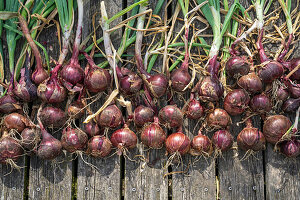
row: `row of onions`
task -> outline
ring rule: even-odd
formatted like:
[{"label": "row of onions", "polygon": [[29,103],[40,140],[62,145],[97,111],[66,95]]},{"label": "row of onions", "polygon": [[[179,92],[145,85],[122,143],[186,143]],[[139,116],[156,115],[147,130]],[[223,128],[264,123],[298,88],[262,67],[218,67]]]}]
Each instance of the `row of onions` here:
[{"label": "row of onions", "polygon": [[[94,26],[94,30],[86,39],[82,40],[82,34],[84,10],[82,0],[73,1],[47,0],[10,0],[4,7],[0,7],[0,35],[5,30],[9,61],[9,70],[4,73],[3,40],[0,44],[1,62],[0,76],[3,90],[0,100],[0,111],[3,116],[1,127],[0,152],[0,162],[17,168],[15,161],[22,156],[35,154],[44,160],[53,160],[65,151],[79,155],[83,153],[99,158],[107,157],[113,153],[112,149],[116,147],[116,154],[127,156],[130,149],[136,148],[139,138],[143,145],[151,149],[159,149],[165,147],[170,156],[169,162],[176,156],[182,156],[189,153],[195,156],[217,156],[221,153],[230,150],[234,145],[234,137],[230,131],[232,124],[232,117],[241,116],[245,126],[236,138],[238,147],[248,153],[264,150],[267,142],[275,145],[276,149],[288,157],[297,157],[300,153],[300,143],[297,136],[300,107],[299,84],[300,58],[289,59],[295,47],[299,32],[299,19],[298,4],[292,12],[291,1],[278,0],[280,7],[270,12],[272,1],[256,0],[249,9],[244,8],[237,0],[229,7],[227,0],[222,4],[217,0],[198,0],[194,2],[178,0],[173,16],[168,19],[158,17],[163,11],[164,0],[158,0],[154,11],[148,8],[148,0],[137,1],[109,19],[104,2],[101,2],[99,23],[102,31],[102,37],[98,39],[96,34],[99,27]],[[52,57],[51,63],[45,47],[37,41],[40,34],[52,20],[56,26],[60,45],[60,54],[56,62]],[[185,133],[184,120],[193,121],[199,125],[197,133],[190,139]],[[119,48],[115,48],[111,37],[117,29],[125,27]],[[281,43],[275,53],[265,51],[263,44],[269,42],[277,43]],[[252,119],[257,114],[264,122],[262,132],[252,124]],[[23,36],[25,39],[18,58],[15,63],[16,45]],[[270,24],[281,15],[285,16],[285,22],[270,28]],[[112,22],[130,12],[130,17],[111,28]],[[105,101],[95,113],[90,107],[101,98]],[[152,69],[158,58],[163,58],[161,72]],[[176,98],[188,96],[183,106],[176,105]],[[183,17],[183,25],[179,31],[173,29],[180,19],[180,13]],[[211,29],[213,36],[210,46],[205,38]],[[148,32],[155,36],[149,45],[143,37],[149,37]],[[251,18],[248,12],[253,7],[255,11],[255,18]],[[71,44],[73,43],[71,59],[67,61]],[[98,64],[93,60],[99,57],[106,59]],[[295,117],[293,124],[285,113]],[[162,101],[170,103],[165,106],[160,106]],[[134,49],[134,55],[129,55],[130,49]],[[87,46],[91,37],[93,41],[91,45]],[[87,64],[83,66],[81,60],[85,60]],[[74,19],[76,9],[78,18]],[[77,27],[73,34],[74,23]],[[183,42],[176,42],[182,38]]]}]

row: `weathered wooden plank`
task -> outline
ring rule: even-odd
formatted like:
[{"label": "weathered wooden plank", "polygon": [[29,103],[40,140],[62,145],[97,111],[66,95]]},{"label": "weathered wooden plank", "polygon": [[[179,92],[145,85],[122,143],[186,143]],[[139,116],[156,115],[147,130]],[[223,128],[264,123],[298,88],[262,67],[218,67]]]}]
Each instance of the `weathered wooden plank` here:
[{"label": "weathered wooden plank", "polygon": [[[138,148],[130,155],[143,155],[147,160],[146,162],[142,162],[136,163],[129,160],[125,157],[125,193],[124,195],[125,199],[168,199],[168,191],[167,178],[163,178],[167,171],[164,167],[165,159],[165,149],[163,148],[159,150],[149,149],[143,146],[139,141]],[[162,62],[162,57],[158,57],[158,58],[154,66],[155,69],[161,70]],[[148,7],[154,10],[157,0],[150,0]],[[145,37],[143,41],[144,44],[150,44],[152,37]],[[165,105],[165,100],[161,100],[156,104],[161,106]],[[135,1],[131,0],[126,2],[128,6]],[[163,18],[163,8],[159,15]],[[140,135],[137,133],[138,137]]]},{"label": "weathered wooden plank", "polygon": [[[86,162],[90,163],[98,168],[96,169],[89,166],[80,158],[78,158],[77,186],[77,199],[121,199],[120,180],[120,160],[119,156],[115,155],[104,159],[94,158],[87,156],[83,156]],[[84,17],[83,38],[87,37],[93,30],[92,27],[92,18],[93,14],[100,11],[100,1],[94,0],[84,1],[84,8],[87,12],[84,12]],[[113,1],[105,0],[105,4],[107,11],[109,17],[111,17],[122,9],[124,3],[120,0]],[[120,40],[122,33],[120,28],[118,31],[114,32],[111,36],[112,41],[118,44]],[[93,104],[91,108],[94,112],[101,107],[104,101],[105,100],[101,99]],[[111,28],[121,21],[121,19],[118,19],[112,23]],[[97,38],[101,36],[102,32],[101,27],[98,32],[101,34],[97,34]],[[96,20],[96,24],[98,24],[99,16],[101,15],[97,15]],[[80,126],[83,127],[82,120]]]},{"label": "weathered wooden plank", "polygon": [[[8,165],[0,165],[0,199],[2,200],[9,199],[23,199],[24,193],[24,174],[25,168],[22,168],[19,173],[19,171],[15,169],[13,169]],[[16,163],[17,165],[21,167],[25,167],[25,157],[21,157]]]},{"label": "weathered wooden plank", "polygon": [[[264,199],[264,183],[263,160],[263,156],[262,152],[258,152],[253,156],[251,156],[244,160],[243,159],[246,152],[235,148],[223,153],[223,157],[219,158],[218,169],[218,176],[220,184],[220,191],[219,195],[220,199]],[[236,123],[242,119],[239,117],[232,117],[233,121],[233,125],[231,127],[231,132],[235,137],[235,142],[238,133],[243,129],[244,125],[237,126]],[[260,122],[258,117],[253,123],[254,127],[260,128]],[[234,145],[236,147],[236,141]]]}]

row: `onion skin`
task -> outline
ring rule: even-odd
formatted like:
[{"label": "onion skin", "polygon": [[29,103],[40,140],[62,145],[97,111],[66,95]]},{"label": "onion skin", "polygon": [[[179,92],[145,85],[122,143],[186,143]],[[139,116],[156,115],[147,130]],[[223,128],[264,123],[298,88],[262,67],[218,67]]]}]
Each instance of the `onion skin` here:
[{"label": "onion skin", "polygon": [[154,121],[154,110],[152,108],[141,105],[134,110],[134,112],[133,119],[136,126],[141,127],[145,124]]},{"label": "onion skin", "polygon": [[167,105],[160,110],[158,115],[160,122],[169,128],[179,127],[182,126],[183,122],[183,114],[181,110],[175,105]]},{"label": "onion skin", "polygon": [[112,105],[108,106],[98,115],[96,119],[98,124],[102,127],[115,128],[121,125],[123,118],[122,113],[119,108],[115,105]]},{"label": "onion skin", "polygon": [[195,156],[200,155],[208,156],[212,154],[213,150],[212,142],[211,141],[206,135],[202,135],[201,132],[196,136],[194,137],[191,143],[191,147],[190,154]]},{"label": "onion skin", "polygon": [[38,157],[45,160],[51,160],[57,157],[61,154],[62,150],[62,146],[61,142],[52,136],[48,133],[44,134],[45,130],[42,130],[42,138],[43,137],[38,149],[37,152]]},{"label": "onion skin", "polygon": [[18,131],[20,133],[28,126],[30,126],[30,123],[28,119],[22,115],[18,113],[12,113],[6,116],[5,115],[4,121],[4,125],[5,123],[6,128],[10,129],[14,129]]},{"label": "onion skin", "polygon": [[200,103],[201,102],[193,98],[194,99],[190,100],[187,106],[187,108],[185,112],[186,116],[190,119],[195,119],[193,120],[200,119],[204,114],[204,110]]},{"label": "onion skin", "polygon": [[231,118],[228,113],[224,110],[220,108],[215,108],[213,112],[208,115],[207,120],[208,126],[209,126],[213,128],[225,128],[231,124]]},{"label": "onion skin", "polygon": [[226,73],[231,77],[236,77],[241,75],[245,75],[248,74],[249,70],[250,70],[250,66],[248,62],[247,63],[247,58],[243,56],[232,56],[234,57],[230,57],[226,63],[225,70],[226,68]]},{"label": "onion skin", "polygon": [[290,158],[292,158],[297,157],[300,153],[300,144],[299,140],[293,138],[290,140],[284,141],[279,144],[280,148],[280,152],[286,156]]},{"label": "onion skin", "polygon": [[[50,103],[60,103],[64,101],[65,100],[67,95],[66,90],[62,85],[59,80],[55,77],[56,78],[49,77],[51,78],[47,79],[42,83],[38,86],[37,94],[40,99],[45,102]],[[55,74],[54,76],[56,76]]]},{"label": "onion skin", "polygon": [[86,77],[84,81],[84,84],[88,91],[92,92],[93,93],[97,93],[105,91],[110,85],[111,81],[111,76],[108,71],[101,68],[94,68],[96,67],[88,69]]},{"label": "onion skin", "polygon": [[236,116],[234,115],[239,115],[243,113],[249,104],[250,98],[247,92],[244,91],[246,90],[240,89],[235,89],[227,94],[224,100],[224,109],[231,115]]},{"label": "onion skin", "polygon": [[289,95],[288,91],[283,87],[281,87],[283,86],[279,87],[276,93],[276,99],[278,99],[280,101],[286,101],[288,99]]},{"label": "onion skin", "polygon": [[50,106],[43,108],[40,115],[40,118],[44,126],[52,128],[60,128],[65,125],[67,118],[67,116],[65,112],[59,108],[54,107]]},{"label": "onion skin", "polygon": [[43,82],[47,79],[49,78],[49,76],[47,72],[44,68],[36,68],[32,74],[31,77],[32,81],[37,85],[41,84]]},{"label": "onion skin", "polygon": [[23,155],[23,149],[21,145],[18,141],[9,136],[8,135],[8,134],[4,132],[4,135],[1,137],[0,142],[0,163],[5,164],[8,159],[13,159],[11,160],[15,161],[20,157]]},{"label": "onion skin", "polygon": [[4,96],[0,98],[0,112],[6,114],[13,113],[11,112],[16,112],[22,109],[21,104],[20,102],[16,100],[13,96],[9,94],[5,94]]},{"label": "onion skin", "polygon": [[144,127],[143,128],[141,132],[141,140],[143,144],[149,147],[154,149],[158,149],[162,147],[166,139],[167,135],[158,123],[158,119],[156,118],[154,123],[151,123],[147,125]]},{"label": "onion skin", "polygon": [[26,128],[22,131],[21,136],[22,140],[21,141],[21,145],[26,149],[30,151],[34,150],[37,146],[40,141],[40,130],[33,128]]},{"label": "onion skin", "polygon": [[253,72],[239,78],[239,79],[237,83],[239,86],[240,87],[244,89],[248,92],[252,94],[255,94],[261,92],[263,88],[263,84],[260,78]]},{"label": "onion skin", "polygon": [[84,77],[85,77],[84,71],[79,64],[77,59],[75,62],[72,58],[70,62],[68,65],[64,66],[60,72],[60,75],[63,83],[66,88],[70,91],[79,91],[82,89],[82,85],[84,81]]},{"label": "onion skin", "polygon": [[84,128],[85,134],[86,132],[88,136],[93,137],[93,136],[100,135],[100,129],[97,123],[96,123],[92,120],[89,122],[84,124]]},{"label": "onion skin", "polygon": [[119,149],[126,148],[131,149],[136,147],[137,143],[137,138],[136,134],[127,127],[127,125],[124,125],[124,128],[118,130],[113,133],[111,137],[111,141],[113,146],[118,148]]},{"label": "onion skin", "polygon": [[103,158],[109,155],[110,154],[112,145],[109,139],[108,140],[105,136],[97,135],[93,137],[88,141],[87,150],[87,154],[97,158]]},{"label": "onion skin", "polygon": [[271,101],[269,97],[263,93],[261,94],[259,94],[253,97],[250,102],[250,108],[255,112],[263,113],[271,111],[272,107],[272,105]]},{"label": "onion skin", "polygon": [[272,144],[276,144],[292,125],[291,121],[286,117],[282,115],[273,115],[269,117],[264,121],[263,129],[263,133],[267,141],[268,142]]},{"label": "onion skin", "polygon": [[146,84],[150,90],[154,97],[160,98],[161,97],[165,94],[168,87],[168,81],[165,75],[161,74],[154,74],[156,75],[151,75],[147,80],[148,83]]},{"label": "onion skin", "polygon": [[226,151],[232,147],[233,142],[233,138],[229,131],[227,130],[219,130],[215,132],[212,138],[212,142],[217,150],[219,150],[223,152]]},{"label": "onion skin", "polygon": [[286,100],[282,106],[282,110],[285,112],[290,113],[295,112],[300,105],[300,98],[296,99],[290,98],[287,100]]},{"label": "onion skin", "polygon": [[223,95],[224,91],[223,85],[221,83],[218,79],[217,76],[207,76],[201,81],[198,92],[199,96],[202,101],[213,101],[211,102],[219,101],[219,98]]},{"label": "onion skin", "polygon": [[270,61],[259,70],[258,74],[262,81],[262,82],[267,83],[272,83],[275,79],[279,78],[283,75],[284,71],[283,65],[276,61]]},{"label": "onion skin", "polygon": [[177,133],[172,133],[172,134],[168,136],[165,142],[166,150],[167,148],[168,153],[172,154],[176,152],[178,152],[182,155],[183,155],[189,152],[190,148],[190,140],[186,135],[181,132],[175,132]]},{"label": "onion skin", "polygon": [[191,77],[188,71],[188,68],[184,67],[179,67],[181,68],[174,70],[171,74],[171,78],[170,76],[172,87],[176,92],[182,92],[185,87],[190,83],[191,79]]},{"label": "onion skin", "polygon": [[[126,68],[122,67],[119,72],[118,75],[119,80],[120,84],[120,91],[126,95],[133,95],[139,92],[142,86],[142,80],[137,74]],[[116,68],[118,72],[118,70],[120,68]]]},{"label": "onion skin", "polygon": [[251,123],[248,123],[246,127],[241,131],[237,137],[237,143],[240,148],[246,151],[250,150],[257,151],[264,150],[266,141],[264,136],[262,132],[257,128],[254,128]]},{"label": "onion skin", "polygon": [[64,129],[62,134],[61,141],[62,147],[66,150],[71,153],[84,150],[86,146],[88,141],[88,137],[86,133],[81,130],[76,128],[72,128],[68,127],[69,128]]},{"label": "onion skin", "polygon": [[68,115],[74,119],[78,119],[82,118],[85,113],[84,106],[84,104],[79,100],[77,101],[75,101],[70,104],[68,108]]}]

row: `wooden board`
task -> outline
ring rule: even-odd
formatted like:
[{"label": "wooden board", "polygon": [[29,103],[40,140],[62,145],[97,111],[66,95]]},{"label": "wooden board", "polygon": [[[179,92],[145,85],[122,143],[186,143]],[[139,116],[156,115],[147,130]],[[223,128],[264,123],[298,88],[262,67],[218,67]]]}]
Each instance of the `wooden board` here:
[{"label": "wooden board", "polygon": [[[23,168],[19,171],[15,169],[13,171],[10,166],[6,165],[0,165],[0,199],[2,200],[9,199],[23,199],[24,191],[24,173],[26,169],[27,168]],[[21,157],[16,163],[17,165],[21,167],[25,167],[25,157]]]},{"label": "wooden board", "polygon": [[[98,168],[99,170],[92,168],[85,163],[81,158],[78,158],[78,171],[76,172],[77,176],[76,178],[77,180],[77,199],[121,199],[120,185],[121,187],[120,178],[120,160],[119,156],[115,155],[104,159],[94,158],[87,156],[83,156],[84,160]],[[101,1],[94,0],[84,1],[84,8],[87,12],[84,12],[84,17],[83,38],[87,37],[89,33],[93,32],[92,23],[92,17],[95,12],[100,12],[100,5]],[[119,0],[114,1],[104,0],[105,4],[108,15],[108,17],[111,17],[118,12],[123,9],[123,1]],[[118,31],[114,32],[111,36],[112,41],[119,44],[120,39],[122,34],[120,28]],[[99,101],[95,102],[91,107],[94,112],[98,110],[102,105],[104,101],[102,97]],[[115,25],[121,21],[121,17],[112,23],[111,27],[115,26]],[[97,33],[97,40],[102,34],[102,29],[100,28]],[[98,25],[98,21],[100,16],[99,13],[96,18],[96,25]],[[83,127],[82,120],[80,125],[81,129]],[[102,48],[103,52],[105,50]]]}]

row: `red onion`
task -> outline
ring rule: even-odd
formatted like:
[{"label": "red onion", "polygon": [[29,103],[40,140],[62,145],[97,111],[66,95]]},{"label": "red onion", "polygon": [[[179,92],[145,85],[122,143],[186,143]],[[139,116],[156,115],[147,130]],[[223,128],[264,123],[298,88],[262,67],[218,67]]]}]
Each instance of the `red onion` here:
[{"label": "red onion", "polygon": [[111,151],[111,147],[112,145],[109,139],[108,139],[104,136],[96,135],[89,140],[87,150],[87,154],[92,156],[94,157],[101,158],[105,157],[109,155]]},{"label": "red onion", "polygon": [[269,97],[263,93],[261,94],[259,94],[253,97],[252,98],[250,102],[250,108],[255,112],[259,112],[261,113],[268,112],[272,109],[272,105],[271,101]]},{"label": "red onion", "polygon": [[[289,71],[291,71],[295,68],[300,64],[300,57],[296,58],[295,58],[287,62],[281,62],[283,65],[289,69]],[[300,69],[299,69],[295,71],[290,77],[291,80],[299,81],[300,79]]]},{"label": "red onion", "polygon": [[5,130],[0,140],[0,163],[5,164],[10,163],[10,160],[15,161],[20,157],[21,157],[23,153],[23,149],[21,145],[17,140],[9,136],[9,135]]},{"label": "red onion", "polygon": [[227,150],[231,148],[233,143],[233,138],[229,131],[227,130],[219,130],[215,132],[212,138],[212,142],[217,150],[223,151],[222,152]]},{"label": "red onion", "polygon": [[276,144],[281,138],[288,130],[291,126],[292,124],[290,120],[286,117],[282,115],[273,115],[269,117],[264,121],[263,129],[263,133],[266,139],[269,143]]},{"label": "red onion", "polygon": [[159,111],[159,115],[158,116],[161,123],[162,123],[169,128],[179,127],[182,126],[183,122],[183,114],[181,110],[175,105],[168,105],[164,107]]},{"label": "red onion", "polygon": [[20,133],[27,127],[31,125],[29,120],[27,118],[20,114],[16,113],[12,113],[4,117],[4,123],[6,127],[6,128],[10,129],[14,129],[18,131]]},{"label": "red onion", "polygon": [[200,118],[203,117],[204,113],[203,107],[201,106],[200,101],[196,100],[193,96],[193,94],[191,94],[191,98],[188,104],[185,112],[186,116],[190,119],[194,119],[195,120]]},{"label": "red onion", "polygon": [[21,104],[19,101],[17,101],[12,93],[13,86],[12,81],[13,83],[13,74],[11,77],[11,84],[10,84],[8,89],[5,95],[1,97],[0,98],[0,112],[3,113],[8,114],[14,112],[16,112],[22,109]]},{"label": "red onion", "polygon": [[253,127],[250,119],[248,119],[246,127],[241,131],[237,137],[237,143],[240,148],[246,151],[250,150],[257,151],[264,150],[265,148],[265,142],[266,144],[265,138],[262,132],[257,128],[255,128]]},{"label": "red onion", "polygon": [[67,118],[67,116],[65,112],[59,108],[54,107],[50,106],[46,106],[48,107],[43,108],[40,114],[40,118],[44,126],[54,128],[59,128],[63,127],[66,122]]},{"label": "red onion", "polygon": [[263,87],[263,85],[259,77],[253,72],[239,78],[238,82],[237,83],[239,86],[240,87],[244,89],[248,92],[252,94],[254,94],[262,91]]},{"label": "red onion", "polygon": [[77,128],[72,128],[68,127],[64,129],[62,134],[61,141],[62,147],[66,150],[71,153],[78,151],[84,150],[86,146],[88,141],[88,137],[86,133],[81,130]]},{"label": "red onion", "polygon": [[141,133],[141,139],[142,143],[151,148],[158,149],[162,147],[167,135],[164,131],[159,125],[157,117],[155,117],[154,122],[145,126],[142,130]]},{"label": "red onion", "polygon": [[100,135],[100,129],[97,123],[92,120],[89,122],[84,124],[84,128],[85,134],[86,132],[88,136],[92,137],[98,135]]},{"label": "red onion", "polygon": [[276,94],[276,99],[280,101],[286,101],[288,99],[289,95],[289,94],[285,87],[281,86],[280,86],[277,91]]},{"label": "red onion", "polygon": [[285,112],[290,113],[294,113],[300,105],[300,98],[296,99],[290,98],[287,100],[286,100],[282,106],[282,110]]},{"label": "red onion", "polygon": [[190,83],[191,79],[191,77],[188,71],[188,63],[185,68],[183,65],[178,69],[174,70],[171,74],[170,81],[171,79],[172,87],[173,89],[178,92],[182,92],[185,87]]},{"label": "red onion", "polygon": [[244,56],[234,56],[232,57],[231,57],[227,60],[225,68],[226,69],[226,73],[231,77],[236,77],[242,75],[247,75],[250,69],[250,65],[246,57]]},{"label": "red onion", "polygon": [[22,131],[21,136],[21,145],[26,149],[30,151],[34,150],[37,146],[40,141],[40,130],[35,128],[26,128]]},{"label": "red onion", "polygon": [[123,67],[120,70],[118,66],[117,69],[117,73],[120,85],[120,91],[126,95],[130,95],[137,94],[140,90],[142,86],[142,79],[135,73],[128,69]]},{"label": "red onion", "polygon": [[135,133],[129,129],[127,125],[125,123],[124,128],[123,128],[116,131],[111,135],[111,141],[113,146],[118,148],[119,149],[118,152],[119,155],[123,153],[124,148],[127,149],[131,149],[136,147],[137,143],[137,137]]},{"label": "red onion", "polygon": [[95,93],[102,92],[106,90],[110,85],[111,81],[111,76],[107,70],[100,68],[96,65],[92,59],[88,54],[84,53],[85,56],[88,61],[89,65],[85,69],[85,75],[84,84],[88,91]]},{"label": "red onion", "polygon": [[75,119],[79,119],[82,118],[85,113],[84,106],[85,106],[82,102],[81,100],[78,100],[73,102],[69,105],[68,110],[68,115],[73,118]]},{"label": "red onion", "polygon": [[243,113],[249,104],[250,98],[247,92],[244,91],[246,90],[240,89],[235,89],[227,94],[224,100],[224,109],[231,115],[238,115]]},{"label": "red onion", "polygon": [[136,126],[141,127],[145,124],[149,122],[153,122],[154,118],[154,112],[152,108],[141,105],[134,110],[134,112],[133,119]]},{"label": "red onion", "polygon": [[168,136],[165,142],[166,150],[167,148],[168,153],[172,154],[177,152],[183,155],[189,152],[190,148],[190,140],[186,135],[181,132],[175,132],[177,133],[172,133],[172,134]]},{"label": "red onion", "polygon": [[190,153],[193,155],[198,155],[209,156],[213,152],[213,148],[211,140],[205,135],[202,134],[200,130],[198,134],[198,135],[194,137],[191,143],[191,148]]},{"label": "red onion", "polygon": [[231,118],[228,113],[224,110],[220,108],[215,108],[213,112],[208,115],[207,120],[208,126],[216,129],[221,128],[225,128],[231,124]]},{"label": "red onion", "polygon": [[120,110],[116,105],[109,105],[111,106],[107,106],[96,118],[97,122],[101,127],[114,128],[115,128],[121,124],[123,120],[122,112]]},{"label": "red onion", "polygon": [[284,82],[287,87],[288,87],[288,91],[290,92],[291,96],[291,97],[295,98],[299,98],[300,96],[300,84],[295,83],[290,80],[286,80],[285,78]]},{"label": "red onion", "polygon": [[284,71],[284,69],[282,65],[279,62],[275,61],[270,61],[262,67],[259,71],[258,73],[260,78],[261,78],[262,82],[266,83],[270,83],[274,81],[275,79],[279,78],[283,75]]},{"label": "red onion", "polygon": [[294,138],[290,139],[292,140],[289,140],[281,142],[279,146],[280,146],[280,152],[284,154],[286,156],[291,158],[293,157],[297,157],[300,153],[300,144],[299,140],[298,140]]}]

